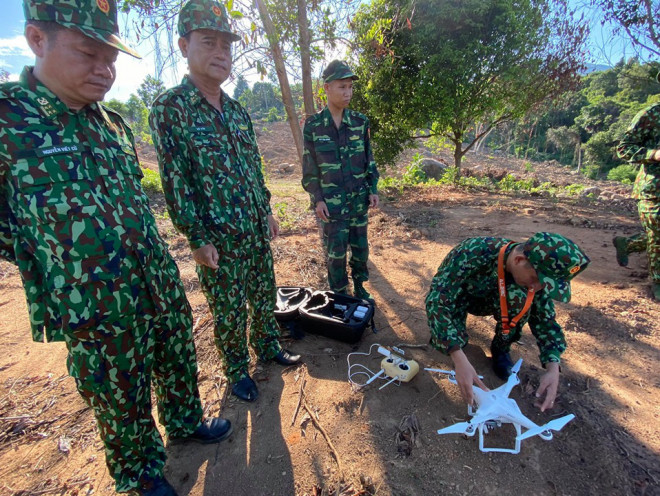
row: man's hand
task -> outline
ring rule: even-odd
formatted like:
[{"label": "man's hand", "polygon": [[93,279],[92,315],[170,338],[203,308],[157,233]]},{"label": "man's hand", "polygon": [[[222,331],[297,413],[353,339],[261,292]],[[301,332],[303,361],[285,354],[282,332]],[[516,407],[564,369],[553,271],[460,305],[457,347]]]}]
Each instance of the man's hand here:
[{"label": "man's hand", "polygon": [[369,207],[372,208],[377,208],[379,205],[379,196],[376,194],[370,194],[369,197]]},{"label": "man's hand", "polygon": [[195,262],[200,265],[206,266],[212,269],[218,269],[218,264],[219,256],[216,248],[211,244],[207,244],[193,251],[192,255]]},{"label": "man's hand", "polygon": [[660,149],[656,149],[653,155],[652,159],[657,162],[660,162]]},{"label": "man's hand", "polygon": [[455,376],[463,398],[468,405],[474,405],[474,398],[472,386],[474,384],[485,391],[489,390],[482,381],[469,361],[463,351],[460,349],[451,353],[451,357],[454,363]]},{"label": "man's hand", "polygon": [[329,219],[329,214],[326,203],[324,201],[320,201],[316,203],[316,207],[315,210],[317,217],[324,221],[328,221]]},{"label": "man's hand", "polygon": [[[553,407],[557,392],[559,383],[559,363],[555,362],[550,362],[546,364],[546,371],[541,378],[539,387],[536,392],[536,397],[540,399],[534,404],[543,412],[548,409]],[[545,398],[541,404],[541,399],[545,394]]]},{"label": "man's hand", "polygon": [[269,229],[270,236],[271,240],[276,238],[279,234],[279,225],[277,221],[273,215],[269,214],[267,218]]}]

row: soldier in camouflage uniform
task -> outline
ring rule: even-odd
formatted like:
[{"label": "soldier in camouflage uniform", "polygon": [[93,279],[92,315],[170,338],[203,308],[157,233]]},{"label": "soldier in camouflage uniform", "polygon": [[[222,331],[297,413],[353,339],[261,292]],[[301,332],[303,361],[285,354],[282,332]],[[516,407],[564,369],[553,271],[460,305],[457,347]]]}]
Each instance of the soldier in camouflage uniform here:
[{"label": "soldier in camouflage uniform", "polygon": [[[430,291],[425,299],[432,345],[443,353],[451,355],[463,397],[471,405],[473,401],[472,383],[487,390],[462,350],[468,342],[466,323],[467,314],[480,315],[491,315],[496,319],[495,336],[491,345],[494,372],[505,381],[513,365],[509,353],[511,344],[519,340],[525,323],[529,323],[540,350],[540,361],[548,371],[543,375],[536,396],[545,398],[540,406],[542,411],[553,406],[558,386],[560,357],[566,347],[562,327],[556,322],[553,299],[564,302],[570,301],[570,280],[587,267],[589,260],[576,244],[560,235],[551,233],[537,233],[523,243],[514,243],[507,239],[488,237],[467,239],[451,250],[442,263],[432,281]],[[506,294],[503,306],[501,296]],[[502,259],[499,263],[500,250]]]},{"label": "soldier in camouflage uniform", "polygon": [[175,265],[160,236],[141,185],[142,176],[130,130],[119,115],[98,103],[114,83],[118,50],[139,56],[119,40],[115,0],[23,0],[26,23],[25,36],[37,59],[34,67],[25,67],[19,81],[0,85],[0,257],[18,265],[25,288],[33,339],[40,342],[65,341],[68,351],[68,371],[75,380],[79,393],[94,412],[105,448],[106,461],[118,491],[165,496],[176,493],[163,476],[165,449],[151,413],[151,381],[155,387],[159,418],[171,440],[187,438],[201,442],[217,442],[229,436],[231,423],[219,418],[203,421],[197,383],[196,353],[192,337],[192,315]]},{"label": "soldier in camouflage uniform", "polygon": [[368,280],[368,247],[367,232],[369,207],[376,208],[379,203],[377,188],[379,174],[371,152],[369,126],[367,117],[348,108],[352,95],[353,80],[359,79],[344,61],[334,60],[328,65],[323,74],[327,105],[322,111],[308,118],[304,124],[303,187],[310,195],[312,208],[320,219],[327,258],[328,282],[331,290],[341,293],[348,293],[349,285],[346,267],[347,250],[350,245],[351,253],[349,264],[356,298],[372,299],[362,283]]},{"label": "soldier in camouflage uniform", "polygon": [[629,237],[616,237],[612,240],[616,250],[618,263],[623,266],[627,265],[629,253],[646,251],[648,258],[649,276],[651,280],[654,298],[660,301],[660,142],[660,103],[656,103],[638,113],[634,118],[617,148],[617,152],[619,157],[632,163],[640,164],[640,168],[633,190],[633,197],[638,200],[638,212],[645,232]]},{"label": "soldier in camouflage uniform", "polygon": [[263,360],[274,360],[283,365],[298,363],[300,357],[283,350],[279,342],[279,330],[274,315],[276,292],[273,261],[268,238],[278,235],[278,226],[269,206],[270,194],[264,183],[261,160],[251,121],[246,111],[220,88],[231,72],[231,43],[241,38],[231,32],[224,7],[215,0],[191,0],[182,7],[178,20],[179,46],[189,65],[189,72],[180,85],[170,89],[158,97],[151,108],[150,122],[170,216],[176,228],[187,237],[197,265],[197,273],[215,320],[215,340],[234,394],[243,400],[254,401],[258,394],[256,385],[247,372],[250,360],[246,332],[248,308],[250,316],[250,343]]}]

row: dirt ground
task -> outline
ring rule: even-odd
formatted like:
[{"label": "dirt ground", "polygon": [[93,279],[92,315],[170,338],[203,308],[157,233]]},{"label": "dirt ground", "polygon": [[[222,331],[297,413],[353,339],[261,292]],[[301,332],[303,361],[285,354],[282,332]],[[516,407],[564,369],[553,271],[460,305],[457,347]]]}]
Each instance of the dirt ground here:
[{"label": "dirt ground", "polygon": [[[168,447],[167,477],[182,495],[301,495],[645,495],[660,494],[660,368],[660,306],[650,298],[645,257],[633,254],[627,269],[615,264],[612,236],[633,233],[639,228],[632,201],[620,198],[627,189],[606,183],[598,185],[616,195],[604,200],[572,197],[550,198],[436,187],[381,192],[382,206],[370,215],[370,290],[375,297],[377,334],[367,330],[361,342],[354,346],[309,334],[299,341],[285,341],[288,348],[304,355],[305,366],[284,368],[274,364],[252,364],[261,395],[253,405],[240,402],[229,395],[213,344],[209,316],[186,241],[174,231],[166,215],[162,195],[151,199],[162,232],[178,264],[195,314],[195,332],[200,370],[199,384],[207,415],[223,415],[234,423],[233,437],[217,446],[180,445]],[[577,417],[548,443],[537,437],[524,441],[520,455],[479,452],[477,436],[437,435],[436,430],[469,417],[457,389],[443,376],[421,371],[411,382],[378,390],[378,383],[354,393],[347,380],[347,353],[369,351],[373,343],[406,346],[406,355],[424,367],[451,368],[451,361],[430,347],[423,300],[439,263],[452,246],[468,236],[492,235],[521,240],[538,231],[556,231],[580,243],[593,262],[572,284],[573,298],[569,304],[557,304],[558,320],[565,330],[568,348],[563,357],[560,395],[554,409],[542,414],[533,404],[540,371],[535,341],[527,328],[512,355],[523,358],[521,385],[512,392],[522,411],[539,425],[571,412]],[[31,342],[22,284],[15,267],[0,261],[0,494],[19,496],[114,494],[93,417],[77,394],[65,368],[65,346]],[[324,287],[323,255],[315,221],[307,210],[298,166],[290,166],[295,156],[284,123],[257,125],[275,209],[282,223],[282,235],[272,243],[278,284]],[[499,156],[468,156],[466,166],[476,170],[498,168],[566,184],[581,181],[561,168],[535,163],[533,172],[523,170],[522,161]],[[466,352],[491,388],[502,384],[491,371],[488,348],[494,323],[492,318],[468,318],[471,343]],[[505,426],[489,435],[487,445],[511,447],[514,431]],[[377,371],[381,357],[374,350],[370,357],[351,358]],[[154,168],[152,153],[142,153],[144,164]]]}]

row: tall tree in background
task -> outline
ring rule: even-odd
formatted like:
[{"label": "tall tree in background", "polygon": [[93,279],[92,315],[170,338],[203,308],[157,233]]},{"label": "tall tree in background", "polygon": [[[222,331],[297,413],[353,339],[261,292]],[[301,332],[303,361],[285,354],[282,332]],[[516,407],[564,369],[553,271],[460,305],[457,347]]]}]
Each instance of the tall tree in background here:
[{"label": "tall tree in background", "polygon": [[149,75],[147,75],[136,92],[146,107],[147,108],[151,108],[151,106],[156,97],[166,90],[165,86],[161,80]]},{"label": "tall tree in background", "polygon": [[233,94],[233,99],[238,100],[245,91],[249,89],[249,86],[247,81],[243,75],[239,75],[236,81],[236,85]]},{"label": "tall tree in background", "polygon": [[575,86],[583,63],[586,29],[575,22],[566,4],[558,0],[374,0],[369,6],[363,6],[353,22],[357,38],[360,82],[364,88],[357,101],[372,119],[377,153],[381,162],[391,163],[403,148],[419,137],[441,136],[453,146],[455,166],[460,170],[462,158],[478,139],[500,123],[522,116],[536,105]]}]

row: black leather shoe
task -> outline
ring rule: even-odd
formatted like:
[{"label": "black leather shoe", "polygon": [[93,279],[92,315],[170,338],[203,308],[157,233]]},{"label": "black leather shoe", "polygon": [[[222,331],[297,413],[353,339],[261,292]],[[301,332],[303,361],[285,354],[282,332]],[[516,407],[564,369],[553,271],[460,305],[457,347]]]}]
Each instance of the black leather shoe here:
[{"label": "black leather shoe", "polygon": [[301,361],[301,356],[292,354],[288,350],[283,349],[272,359],[283,366],[295,365]]},{"label": "black leather shoe", "polygon": [[252,402],[256,400],[258,396],[258,391],[257,387],[255,383],[249,375],[246,375],[232,386],[232,393],[239,398],[245,401]]},{"label": "black leather shoe", "polygon": [[514,365],[512,361],[509,353],[504,352],[494,349],[491,345],[492,360],[492,364],[493,370],[499,379],[506,381],[511,374],[511,370]]},{"label": "black leather shoe", "polygon": [[175,490],[167,480],[163,476],[162,478],[156,479],[149,489],[136,490],[131,493],[140,496],[179,496]]},{"label": "black leather shoe", "polygon": [[176,438],[170,438],[170,442],[178,443],[181,442],[195,442],[203,444],[210,444],[220,442],[228,438],[232,431],[232,426],[230,421],[217,417],[204,419],[201,424],[194,433],[186,437]]}]

